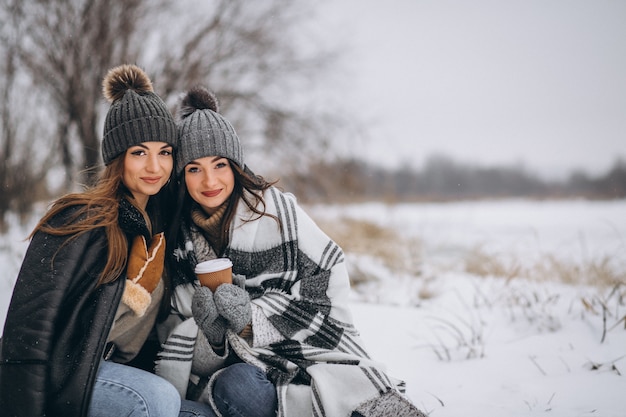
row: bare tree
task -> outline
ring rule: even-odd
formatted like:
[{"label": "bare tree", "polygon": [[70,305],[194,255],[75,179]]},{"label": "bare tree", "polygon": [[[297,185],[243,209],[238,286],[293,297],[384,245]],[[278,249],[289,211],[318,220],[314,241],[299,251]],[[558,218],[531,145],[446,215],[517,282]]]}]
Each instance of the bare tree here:
[{"label": "bare tree", "polygon": [[329,66],[337,61],[339,49],[310,47],[318,41],[302,24],[310,21],[314,15],[313,3],[289,0],[275,0],[260,2],[251,2],[243,0],[221,0],[202,6],[192,2],[195,7],[183,9],[177,20],[187,22],[184,26],[174,26],[167,32],[158,32],[158,45],[168,45],[160,48],[151,68],[158,69],[158,86],[166,95],[171,96],[195,84],[203,84],[214,90],[222,105],[222,110],[246,139],[247,148],[262,155],[270,154],[278,166],[295,169],[303,165],[303,159],[310,159],[311,155],[323,155],[328,139],[341,125],[341,114],[335,109],[315,105],[316,92]]},{"label": "bare tree", "polygon": [[[284,156],[296,149],[302,152],[304,144],[318,151],[336,122],[330,115],[332,111],[313,111],[303,98],[314,90],[314,81],[322,65],[333,54],[305,53],[298,43],[300,22],[307,17],[304,1],[276,0],[249,2],[242,0],[220,0],[211,2],[128,0],[32,0],[25,2],[1,0],[3,14],[13,14],[9,23],[19,25],[23,30],[18,51],[19,65],[27,69],[37,89],[45,93],[54,105],[49,109],[51,125],[48,133],[59,151],[59,158],[66,170],[66,186],[70,187],[77,171],[85,169],[82,180],[87,181],[100,161],[101,118],[105,110],[100,84],[106,70],[121,63],[132,62],[144,67],[154,80],[156,91],[173,105],[177,96],[192,85],[200,83],[214,90],[221,102],[223,112],[240,130],[250,135],[248,148],[280,150]],[[325,128],[322,134],[317,127],[322,123]]]},{"label": "bare tree", "polygon": [[0,20],[3,24],[0,33],[0,158],[0,191],[2,195],[0,202],[0,232],[5,232],[7,225],[7,214],[12,211],[18,214],[23,223],[31,212],[32,204],[39,199],[48,195],[45,179],[54,159],[46,150],[48,143],[41,139],[41,125],[20,123],[26,111],[31,116],[40,116],[39,105],[43,102],[36,95],[32,94],[30,80],[21,73],[17,60],[21,27],[15,24],[9,24],[11,19],[19,18],[19,10],[13,10],[13,13],[0,13]]},{"label": "bare tree", "polygon": [[[99,107],[101,100],[101,82],[104,72],[111,64],[131,60],[134,56],[128,51],[140,9],[141,1],[135,0],[114,1],[88,0],[32,0],[28,2],[4,1],[11,4],[14,15],[21,17],[15,22],[22,27],[18,55],[20,62],[29,72],[37,88],[49,96],[53,104],[50,113],[51,124],[57,127],[50,129],[51,141],[60,152],[60,158],[65,168],[68,187],[72,183],[76,169],[95,167],[99,161],[100,137],[98,129]],[[87,170],[86,180],[92,171]]]}]

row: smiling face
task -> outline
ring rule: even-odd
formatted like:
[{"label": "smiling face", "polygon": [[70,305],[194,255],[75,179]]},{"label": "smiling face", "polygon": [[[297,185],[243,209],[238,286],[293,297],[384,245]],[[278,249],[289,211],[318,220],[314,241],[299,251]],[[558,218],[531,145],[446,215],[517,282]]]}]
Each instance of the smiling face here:
[{"label": "smiling face", "polygon": [[170,178],[173,167],[173,150],[172,146],[164,142],[144,142],[127,149],[124,155],[124,166],[122,180],[123,184],[126,186],[140,206],[145,209],[150,196],[157,194]]},{"label": "smiling face", "polygon": [[217,156],[209,156],[194,160],[185,166],[184,173],[186,186],[191,198],[199,204],[208,215],[212,214],[229,198],[233,191],[235,183],[234,174],[228,159]]}]

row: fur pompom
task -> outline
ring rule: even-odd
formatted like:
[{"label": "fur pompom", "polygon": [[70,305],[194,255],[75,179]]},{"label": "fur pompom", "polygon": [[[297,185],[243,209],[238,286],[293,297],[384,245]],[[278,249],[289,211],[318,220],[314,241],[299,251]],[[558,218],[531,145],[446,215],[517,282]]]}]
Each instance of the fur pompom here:
[{"label": "fur pompom", "polygon": [[181,113],[180,116],[182,120],[192,114],[196,110],[209,109],[217,113],[219,112],[219,104],[217,98],[214,93],[201,86],[197,86],[190,89],[183,98],[180,109]]},{"label": "fur pompom", "polygon": [[145,72],[140,68],[131,64],[124,64],[109,70],[103,81],[103,95],[111,103],[122,98],[127,90],[133,90],[138,93],[152,92],[153,89],[151,81]]}]

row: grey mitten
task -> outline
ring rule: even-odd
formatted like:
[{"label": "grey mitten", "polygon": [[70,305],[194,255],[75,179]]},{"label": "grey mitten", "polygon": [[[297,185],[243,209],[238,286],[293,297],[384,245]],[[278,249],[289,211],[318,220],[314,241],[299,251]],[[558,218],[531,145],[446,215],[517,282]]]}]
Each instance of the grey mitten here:
[{"label": "grey mitten", "polygon": [[226,329],[226,321],[223,317],[219,317],[219,315],[213,295],[209,288],[201,286],[196,289],[192,299],[192,314],[197,324],[204,334],[209,342],[215,346],[223,345]]},{"label": "grey mitten", "polygon": [[249,295],[246,291],[238,286],[231,284],[222,284],[216,290],[214,296],[214,300],[217,311],[222,317],[226,319],[228,328],[239,334],[247,325],[251,323],[252,312]]},{"label": "grey mitten", "polygon": [[246,279],[246,277],[245,276],[233,274],[232,278],[232,282],[234,286],[235,285],[241,288],[245,289]]}]

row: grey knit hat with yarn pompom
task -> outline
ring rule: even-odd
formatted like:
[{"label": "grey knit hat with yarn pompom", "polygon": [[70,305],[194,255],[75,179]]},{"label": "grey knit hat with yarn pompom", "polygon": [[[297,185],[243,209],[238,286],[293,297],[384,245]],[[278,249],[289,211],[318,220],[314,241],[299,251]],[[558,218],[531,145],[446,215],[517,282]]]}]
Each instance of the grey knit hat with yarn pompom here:
[{"label": "grey knit hat with yarn pompom", "polygon": [[238,137],[233,127],[219,112],[219,106],[216,95],[200,85],[189,90],[185,95],[181,103],[180,112],[180,118],[178,125],[179,140],[177,150],[176,172],[178,176],[182,173],[185,166],[193,160],[209,156],[218,156],[230,159],[244,169],[243,150]]},{"label": "grey knit hat with yarn pompom", "polygon": [[154,93],[151,81],[142,69],[134,65],[124,64],[109,70],[103,80],[103,95],[111,104],[105,119],[102,147],[102,155],[105,165],[110,164],[113,160],[132,146],[145,142],[165,142],[175,147],[177,140],[177,132],[175,120],[162,99]]}]

